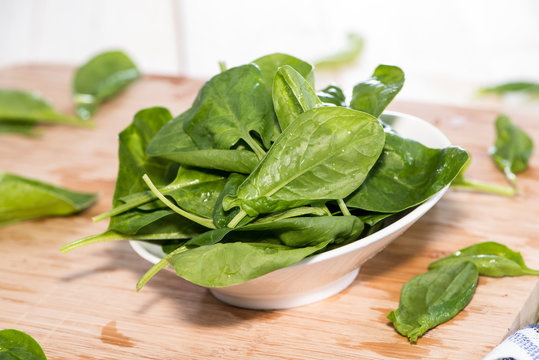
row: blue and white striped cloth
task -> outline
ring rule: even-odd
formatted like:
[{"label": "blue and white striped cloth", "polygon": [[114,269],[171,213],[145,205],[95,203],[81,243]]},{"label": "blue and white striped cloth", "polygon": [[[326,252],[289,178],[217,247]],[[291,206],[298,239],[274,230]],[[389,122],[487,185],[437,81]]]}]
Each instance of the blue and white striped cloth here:
[{"label": "blue and white striped cloth", "polygon": [[539,324],[535,325],[531,325],[521,329],[507,338],[482,360],[539,360]]}]

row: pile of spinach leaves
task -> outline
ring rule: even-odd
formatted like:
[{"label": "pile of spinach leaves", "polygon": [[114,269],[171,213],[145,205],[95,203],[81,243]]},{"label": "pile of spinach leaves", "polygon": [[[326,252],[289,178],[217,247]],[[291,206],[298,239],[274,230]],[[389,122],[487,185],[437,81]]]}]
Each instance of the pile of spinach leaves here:
[{"label": "pile of spinach leaves", "polygon": [[463,309],[470,301],[475,291],[479,275],[495,277],[530,275],[539,276],[539,270],[530,269],[525,263],[521,254],[500,243],[490,241],[476,244],[457,251],[450,255],[429,264],[429,272],[416,276],[402,286],[399,307],[387,315],[397,331],[403,336],[407,336],[410,342],[414,343],[428,330],[451,319]]},{"label": "pile of spinach leaves", "polygon": [[276,53],[261,57],[248,64],[224,70],[205,84],[189,109],[174,118],[166,108],[156,107],[142,110],[135,115],[133,122],[119,134],[119,168],[112,209],[94,220],[111,219],[106,232],[75,241],[62,247],[63,252],[96,242],[130,239],[152,241],[161,244],[168,255],[145,274],[137,285],[139,289],[159,270],[170,263],[179,276],[199,285],[214,287],[238,284],[298,262],[308,256],[355,241],[381,228],[423,202],[452,182],[469,160],[468,152],[460,148],[431,149],[415,141],[402,137],[383,121],[382,113],[404,85],[404,73],[397,66],[379,65],[370,78],[355,85],[350,100],[335,84],[315,93],[314,66],[290,55]]}]

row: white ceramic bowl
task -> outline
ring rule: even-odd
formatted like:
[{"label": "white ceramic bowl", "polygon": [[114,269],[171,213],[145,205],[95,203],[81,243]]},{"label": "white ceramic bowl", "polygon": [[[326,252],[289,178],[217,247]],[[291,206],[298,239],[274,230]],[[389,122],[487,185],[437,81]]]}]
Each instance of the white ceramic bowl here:
[{"label": "white ceramic bowl", "polygon": [[[390,225],[369,236],[341,247],[309,257],[294,265],[280,269],[238,285],[209,289],[215,297],[228,304],[248,309],[279,309],[300,306],[324,299],[338,293],[350,285],[356,277],[362,264],[382,250],[392,241],[407,229],[436,204],[447,190],[448,186],[406,215]],[[449,146],[450,142],[443,133],[427,122],[416,117],[394,112],[385,112],[382,119],[390,125],[402,136],[416,140],[429,147],[438,148]],[[142,257],[152,263],[158,262],[164,255],[160,246],[146,242],[130,241],[131,246]]]}]

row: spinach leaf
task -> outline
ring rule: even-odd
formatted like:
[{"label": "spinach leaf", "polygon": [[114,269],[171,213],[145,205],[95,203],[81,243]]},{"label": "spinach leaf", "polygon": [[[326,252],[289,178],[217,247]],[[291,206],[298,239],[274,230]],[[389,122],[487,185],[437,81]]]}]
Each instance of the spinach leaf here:
[{"label": "spinach leaf", "polygon": [[294,248],[284,245],[269,243],[234,242],[224,244],[220,243],[196,248],[174,255],[171,261],[178,276],[198,285],[209,287],[229,286],[241,283],[279,269],[295,264],[310,255],[323,249],[328,243],[322,243],[301,248]]},{"label": "spinach leaf", "polygon": [[384,110],[402,88],[405,79],[403,71],[399,67],[386,65],[379,65],[375,70],[372,76],[368,79],[354,86],[350,107],[354,109],[366,112],[376,117],[380,116]]},{"label": "spinach leaf", "polygon": [[497,166],[502,170],[509,181],[514,184],[516,181],[516,174],[522,172],[527,168],[529,159],[533,149],[533,141],[524,131],[511,122],[511,121],[506,115],[499,115],[495,122],[497,133],[497,137],[494,146],[489,149],[489,154]]},{"label": "spinach leaf", "polygon": [[277,70],[273,85],[273,106],[278,119],[281,130],[283,130],[302,113],[313,108],[322,106],[322,103],[309,83],[298,72],[288,65],[284,65]]},{"label": "spinach leaf", "polygon": [[35,129],[35,122],[23,122],[13,121],[15,122],[7,121],[0,121],[0,134],[7,133],[22,135],[30,137],[41,135],[41,131]]},{"label": "spinach leaf", "polygon": [[509,82],[482,88],[479,91],[480,94],[487,94],[491,93],[499,95],[503,95],[511,93],[525,93],[536,96],[539,95],[539,83],[523,81],[518,81],[516,82]]},{"label": "spinach leaf", "polygon": [[169,193],[168,196],[174,199],[178,206],[191,213],[208,218],[213,218],[214,210],[215,207],[226,180],[222,179],[199,183],[183,187]]},{"label": "spinach leaf", "polygon": [[318,98],[326,105],[332,105],[345,107],[347,106],[346,99],[345,95],[341,88],[336,85],[330,85],[325,88],[317,93]]},{"label": "spinach leaf", "polygon": [[321,200],[334,200],[346,197],[362,183],[379,156],[384,142],[384,131],[378,121],[368,114],[345,108],[333,107],[323,107],[310,110],[299,115],[297,119],[286,128],[265,157],[239,188],[235,197],[229,196],[223,200],[223,207],[227,210],[239,205],[244,212],[251,216],[278,211],[309,204]]},{"label": "spinach leaf", "polygon": [[270,97],[266,93],[261,71],[254,64],[250,64],[227,70],[213,77],[202,88],[186,116],[184,127],[185,132],[189,135],[199,149],[229,149],[241,139],[245,141],[260,159],[265,153],[251,133],[256,133],[262,141],[265,147],[269,148],[273,132],[273,125],[275,121]]},{"label": "spinach leaf", "polygon": [[468,161],[469,157],[466,151],[457,147],[449,147],[442,149],[432,149],[412,140],[403,138],[389,130],[386,134],[386,140],[382,154],[362,185],[346,199],[346,205],[351,208],[357,208],[371,211],[389,213],[401,211],[419,204],[426,200],[449,184],[453,180]]},{"label": "spinach leaf", "polygon": [[184,127],[186,123],[190,118],[190,110],[188,110],[164,124],[160,130],[152,137],[147,146],[146,153],[149,156],[161,156],[165,154],[172,154],[180,152],[197,150],[199,150],[189,135],[185,132]]},{"label": "spinach leaf", "polygon": [[[322,249],[331,243],[339,243],[357,239],[364,225],[354,216],[344,216],[334,217],[324,216],[322,217],[301,217],[260,224],[251,224],[235,229],[223,229],[213,230],[221,236],[210,236],[213,234],[203,234],[193,239],[192,243],[202,242],[206,245],[193,248],[171,256],[171,261],[178,275],[193,283],[205,286],[227,286],[241,283],[273,271],[296,263],[308,256]],[[259,239],[256,243],[248,239]],[[217,240],[226,242],[218,244]],[[190,240],[185,246],[189,247]],[[202,237],[207,241],[202,241]]]},{"label": "spinach leaf", "polygon": [[139,111],[134,117],[132,123],[121,132],[119,136],[119,167],[114,196],[112,205],[117,206],[121,204],[120,198],[130,194],[137,193],[148,190],[148,189],[141,177],[145,174],[149,174],[158,186],[163,186],[169,184],[177,173],[177,165],[168,160],[151,158],[150,156],[146,155],[145,150],[150,140],[164,124],[173,119],[170,113],[167,109],[160,107],[154,107]]},{"label": "spinach leaf", "polygon": [[72,87],[74,103],[75,101],[77,115],[81,118],[87,120],[93,115],[100,103],[112,97],[121,91],[131,83],[140,77],[140,73],[133,61],[124,53],[120,51],[110,51],[96,55],[83,65],[78,68],[74,76]]},{"label": "spinach leaf", "polygon": [[290,55],[279,53],[274,53],[259,58],[253,61],[260,69],[262,73],[267,93],[270,97],[273,93],[272,89],[275,76],[279,68],[283,66],[288,65],[295,69],[301,76],[305,78],[312,88],[315,88],[314,79],[314,69],[313,65]]},{"label": "spinach leaf", "polygon": [[24,332],[13,329],[0,330],[0,359],[5,360],[17,360],[21,359],[28,360],[47,360],[45,353],[37,341]]},{"label": "spinach leaf", "polygon": [[407,336],[410,342],[415,343],[420,336],[430,329],[452,318],[467,305],[474,293],[478,279],[478,271],[476,266],[469,262],[462,262],[431,270],[415,277],[402,286],[398,309],[391,312],[387,316],[401,335]]},{"label": "spinach leaf", "polygon": [[0,209],[0,225],[4,225],[29,219],[53,216],[63,216],[73,214],[81,211],[87,208],[93,204],[97,198],[96,194],[78,192],[59,187],[33,179],[22,177],[11,173],[0,172]]},{"label": "spinach leaf", "polygon": [[149,156],[158,157],[186,165],[204,168],[221,170],[231,172],[250,173],[254,168],[259,160],[256,154],[252,151],[240,149],[227,150],[219,149],[199,149],[188,134],[184,130],[185,123],[190,119],[188,110],[164,125],[150,141],[146,149],[146,154]]},{"label": "spinach leaf", "polygon": [[93,123],[81,120],[76,117],[63,114],[56,111],[48,101],[36,94],[19,90],[0,89],[0,126],[3,126],[4,131],[16,132],[26,134],[30,133],[33,126],[38,123],[55,124],[64,124],[91,127]]},{"label": "spinach leaf", "polygon": [[521,253],[512,250],[506,246],[495,242],[482,242],[457,251],[455,253],[429,264],[429,269],[433,269],[443,267],[450,264],[454,264],[469,261],[473,263],[477,266],[480,275],[497,277],[527,275],[539,275],[539,270],[535,270],[528,268],[525,264]]},{"label": "spinach leaf", "polygon": [[[151,268],[137,283],[137,291],[158,272],[169,263],[174,265],[179,276],[198,284],[213,284],[211,286],[226,286],[245,281],[281,267],[290,265],[317,251],[321,250],[329,244],[343,244],[357,239],[363,228],[363,224],[357,217],[349,216],[325,217],[300,217],[288,219],[283,219],[270,222],[240,226],[234,229],[225,227],[203,233],[190,239]],[[257,268],[257,261],[265,262],[261,265],[271,268]],[[233,273],[227,269],[243,268],[243,270]],[[227,256],[227,259],[217,259],[213,257]],[[244,260],[253,255],[248,264]],[[188,253],[187,259],[181,258]]]},{"label": "spinach leaf", "polygon": [[337,69],[344,66],[354,63],[359,57],[363,50],[364,45],[364,41],[362,37],[358,34],[354,33],[350,33],[347,37],[348,42],[346,48],[331,55],[329,55],[314,62],[315,69]]}]

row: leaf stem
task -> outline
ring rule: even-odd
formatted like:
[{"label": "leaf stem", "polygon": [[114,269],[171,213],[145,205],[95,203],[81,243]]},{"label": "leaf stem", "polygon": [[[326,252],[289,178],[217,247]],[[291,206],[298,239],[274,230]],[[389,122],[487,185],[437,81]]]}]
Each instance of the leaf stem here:
[{"label": "leaf stem", "polygon": [[243,209],[240,209],[240,210],[236,216],[231,220],[227,226],[229,228],[235,228],[239,223],[247,214]]},{"label": "leaf stem", "polygon": [[141,277],[137,283],[136,288],[137,291],[140,291],[143,286],[161,270],[169,264],[172,257],[175,255],[188,250],[188,248],[184,246],[181,246],[165,256],[164,258],[154,265]]},{"label": "leaf stem", "polygon": [[211,229],[216,229],[212,219],[204,218],[188,212],[182,209],[175,205],[170,201],[161,193],[159,191],[151,181],[147,174],[144,174],[142,178],[155,196],[159,199],[172,210],[188,219],[193,221],[201,225]]},{"label": "leaf stem", "polygon": [[463,189],[477,191],[510,197],[514,196],[518,192],[514,187],[498,185],[462,177],[452,183],[451,186],[458,189]]},{"label": "leaf stem", "polygon": [[345,203],[343,199],[338,199],[337,201],[340,209],[341,209],[342,214],[346,216],[350,216],[351,214]]},{"label": "leaf stem", "polygon": [[254,139],[249,135],[247,135],[244,139],[251,148],[254,151],[260,161],[265,155],[266,155],[266,153],[261,147],[255,139]]},{"label": "leaf stem", "polygon": [[98,222],[111,217],[122,213],[126,211],[134,208],[144,204],[150,201],[156,197],[152,192],[151,194],[144,195],[132,201],[127,202],[119,206],[117,206],[108,211],[98,215],[92,218],[93,222]]}]

